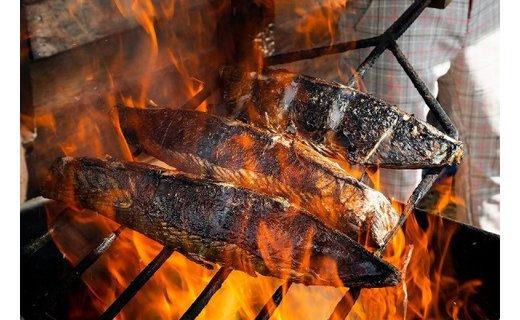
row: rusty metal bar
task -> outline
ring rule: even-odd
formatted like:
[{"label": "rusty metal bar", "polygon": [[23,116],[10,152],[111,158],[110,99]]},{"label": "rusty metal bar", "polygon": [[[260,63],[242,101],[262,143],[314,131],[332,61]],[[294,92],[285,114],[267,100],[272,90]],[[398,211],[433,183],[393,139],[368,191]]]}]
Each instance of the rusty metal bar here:
[{"label": "rusty metal bar", "polygon": [[111,246],[116,238],[120,235],[122,231],[127,228],[124,226],[120,226],[110,234],[94,249],[74,268],[74,273],[78,278],[92,265],[98,260],[100,256],[104,254]]},{"label": "rusty metal bar", "polygon": [[452,0],[432,0],[430,5],[429,6],[429,7],[439,9],[444,9],[450,4]]},{"label": "rusty metal bar", "polygon": [[32,241],[27,245],[22,248],[21,253],[22,257],[29,257],[31,256],[47,244],[52,240],[51,234],[51,230],[50,230],[46,232],[41,236]]}]

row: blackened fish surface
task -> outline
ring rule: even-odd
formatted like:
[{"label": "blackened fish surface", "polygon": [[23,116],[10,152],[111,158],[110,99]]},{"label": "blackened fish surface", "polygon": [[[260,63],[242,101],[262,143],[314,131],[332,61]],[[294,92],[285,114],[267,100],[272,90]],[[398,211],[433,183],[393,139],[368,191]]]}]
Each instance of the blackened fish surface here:
[{"label": "blackened fish surface", "polygon": [[168,109],[148,109],[130,108],[119,106],[119,116],[120,126],[128,142],[143,149],[147,153],[182,171],[217,180],[228,182],[267,194],[286,198],[292,203],[306,209],[325,223],[339,230],[362,244],[377,247],[383,244],[386,236],[396,226],[399,216],[390,203],[382,194],[357,181],[338,165],[297,140],[240,122],[200,112]]},{"label": "blackened fish surface", "polygon": [[228,184],[212,182],[145,164],[86,158],[63,157],[53,164],[43,190],[45,196],[65,203],[73,207],[94,210],[165,245],[169,246],[195,261],[202,263],[212,262],[244,271],[254,276],[255,272],[307,284],[342,286],[379,287],[397,284],[400,279],[399,273],[393,266],[378,258],[344,235],[326,226],[310,214],[291,205],[283,199],[270,197]]},{"label": "blackened fish surface", "polygon": [[224,67],[221,72],[224,99],[230,106],[232,114],[239,119],[267,127],[279,132],[301,132],[318,144],[327,145],[330,150],[353,163],[371,166],[377,165],[390,168],[417,168],[440,167],[459,163],[463,155],[462,143],[452,138],[425,122],[421,121],[378,98],[343,85],[289,72],[285,70],[264,70],[262,74],[254,72],[245,72],[237,67]]}]

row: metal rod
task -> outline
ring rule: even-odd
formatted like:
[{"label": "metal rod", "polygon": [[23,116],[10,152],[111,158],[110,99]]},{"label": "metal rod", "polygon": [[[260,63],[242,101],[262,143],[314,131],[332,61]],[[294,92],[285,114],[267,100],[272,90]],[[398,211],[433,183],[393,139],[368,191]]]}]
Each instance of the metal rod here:
[{"label": "metal rod", "polygon": [[286,294],[293,282],[286,282],[278,287],[276,291],[274,292],[272,296],[266,303],[260,311],[254,320],[268,320],[274,312],[281,302],[283,298]]},{"label": "metal rod", "polygon": [[168,247],[164,247],[161,251],[141,272],[130,284],[118,297],[105,311],[100,317],[99,319],[113,319],[122,309],[148,281],[162,265],[166,262],[169,257],[173,254],[174,250]]},{"label": "metal rod", "polygon": [[375,64],[375,62],[379,57],[386,49],[387,44],[384,40],[378,44],[358,67],[351,78],[347,83],[347,86],[352,87],[356,87],[358,83],[358,79],[363,78],[365,72]]},{"label": "metal rod", "polygon": [[419,16],[431,3],[431,0],[415,0],[412,4],[389,28],[386,32],[391,33],[396,41],[410,26]]},{"label": "metal rod", "polygon": [[344,320],[347,316],[356,302],[360,294],[361,290],[360,288],[350,288],[338,303],[329,318],[329,320]]},{"label": "metal rod", "polygon": [[21,253],[22,257],[29,257],[31,256],[51,241],[52,237],[51,236],[52,231],[53,233],[53,229],[50,229],[50,230],[44,233],[43,235],[32,241],[28,244],[22,248],[22,252]]},{"label": "metal rod", "polygon": [[68,287],[81,278],[81,275],[101,257],[125,228],[124,226],[121,226],[106,237],[103,240],[98,246],[88,253],[86,257],[75,266],[70,274],[55,287],[42,296],[43,297],[39,304],[43,307],[54,304],[59,295],[63,293]]},{"label": "metal rod", "polygon": [[104,254],[112,245],[115,239],[120,235],[122,231],[127,228],[123,226],[119,226],[117,229],[110,234],[94,249],[74,268],[74,272],[78,277],[82,274],[92,265],[98,260],[100,256]]},{"label": "metal rod", "polygon": [[24,213],[28,211],[36,209],[43,206],[48,203],[52,202],[55,200],[45,198],[41,196],[37,196],[39,197],[32,198],[24,202],[20,207],[20,213]]},{"label": "metal rod", "polygon": [[318,47],[310,49],[279,54],[267,57],[264,60],[265,66],[269,66],[294,62],[300,60],[311,59],[322,56],[335,54],[357,49],[375,46],[381,41],[381,36],[374,37],[340,43],[329,46]]},{"label": "metal rod", "polygon": [[359,66],[347,84],[348,86],[355,87],[359,78],[362,78],[367,70],[373,66],[375,62],[391,43],[399,38],[417,18],[430,4],[432,0],[422,0],[418,1],[414,1],[406,10],[381,36],[382,38],[380,43],[374,48],[363,62]]},{"label": "metal rod", "polygon": [[[52,235],[55,230],[63,227],[69,221],[69,217],[63,213],[65,209],[61,209],[56,215],[55,218],[55,222],[53,226],[49,229],[42,235],[35,239],[31,241],[22,248],[21,253],[21,257],[24,261],[24,263],[30,263],[29,258],[34,254],[41,249],[46,245],[52,240]],[[32,208],[26,210],[31,210],[43,205],[48,202],[41,200],[41,199],[53,201],[42,197],[37,197],[30,200],[36,200],[30,205]],[[39,201],[35,199],[41,198]],[[39,205],[34,206],[36,203]]]},{"label": "metal rod", "polygon": [[181,320],[195,319],[205,307],[212,297],[220,288],[231,272],[233,270],[225,267],[221,267],[213,277],[201,293],[183,315],[180,319]]},{"label": "metal rod", "polygon": [[435,168],[430,170],[423,178],[413,192],[405,206],[403,211],[396,226],[386,236],[383,244],[376,254],[381,255],[385,250],[393,238],[399,230],[404,224],[404,223],[417,204],[431,188],[433,184],[438,177],[443,168]]},{"label": "metal rod", "polygon": [[181,109],[188,110],[192,110],[197,108],[205,100],[211,95],[214,90],[215,86],[211,85],[205,84],[202,90],[200,91],[192,97],[179,108]]},{"label": "metal rod", "polygon": [[426,85],[412,66],[403,52],[394,40],[392,44],[389,48],[395,56],[397,60],[413,83],[415,87],[422,97],[447,134],[453,138],[458,139],[459,135],[457,130],[447,114],[441,106],[437,99],[431,94]]}]

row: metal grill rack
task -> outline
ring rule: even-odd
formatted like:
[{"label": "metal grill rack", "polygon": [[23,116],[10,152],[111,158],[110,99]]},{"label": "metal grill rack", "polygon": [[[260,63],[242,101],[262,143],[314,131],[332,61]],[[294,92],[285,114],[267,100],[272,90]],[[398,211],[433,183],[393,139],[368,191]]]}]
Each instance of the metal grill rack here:
[{"label": "metal grill rack", "polygon": [[[448,116],[434,96],[430,92],[399,47],[396,41],[402,35],[427,7],[438,7],[441,1],[445,6],[447,1],[416,0],[408,8],[383,34],[370,38],[336,44],[332,46],[322,47],[276,55],[265,58],[264,62],[265,66],[270,66],[298,61],[362,48],[375,47],[360,65],[346,85],[354,86],[373,65],[385,50],[390,50],[406,73],[445,132],[454,139],[458,139],[458,133]],[[174,250],[165,246],[160,252],[141,272],[98,319],[113,319],[167,260],[173,254]],[[82,274],[109,248],[125,228],[121,226],[109,235],[76,266],[67,279],[48,291],[37,303],[43,309],[55,301],[60,293],[75,280],[79,279]],[[427,171],[423,178],[406,203],[398,224],[395,228],[387,237],[384,246],[374,254],[381,255],[397,232],[402,226],[421,198],[428,192],[439,175],[443,168],[436,168]],[[187,310],[181,318],[183,320],[196,318],[223,284],[232,270],[225,268],[220,268],[201,293]],[[347,316],[360,294],[361,288],[350,288],[338,303],[329,319],[343,319]],[[268,319],[280,303],[291,286],[290,281],[280,285],[257,315],[255,319]],[[182,108],[195,108],[211,95],[213,87],[207,87],[185,104]],[[51,239],[48,232],[22,249],[22,256],[31,254]],[[360,181],[366,174],[366,167]]]}]

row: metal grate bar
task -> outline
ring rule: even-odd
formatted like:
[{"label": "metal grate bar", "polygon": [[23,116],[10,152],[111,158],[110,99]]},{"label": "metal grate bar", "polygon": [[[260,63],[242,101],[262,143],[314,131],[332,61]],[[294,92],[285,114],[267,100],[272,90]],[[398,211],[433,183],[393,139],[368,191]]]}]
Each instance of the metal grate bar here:
[{"label": "metal grate bar", "polygon": [[367,173],[367,169],[366,168],[364,169],[362,174],[358,180],[359,182],[363,182],[366,178],[368,175]]},{"label": "metal grate bar", "polygon": [[360,288],[350,288],[341,299],[336,306],[334,310],[328,320],[341,320],[345,319],[350,312],[352,308],[356,302],[360,294],[361,290]]},{"label": "metal grate bar", "polygon": [[[22,248],[21,253],[21,257],[24,264],[30,257],[41,249],[46,245],[52,241],[52,234],[56,228],[62,227],[66,223],[63,221],[68,221],[68,217],[62,213],[66,209],[63,209],[56,213],[56,220],[53,226],[48,229],[44,234],[37,238],[31,241]],[[48,202],[37,201],[38,203],[34,205],[30,205],[30,211],[38,209],[43,206]],[[29,211],[24,211],[23,212],[21,208],[20,213],[22,214]],[[37,198],[33,198],[27,202],[31,201]],[[43,197],[38,197],[43,199]]]},{"label": "metal grate bar", "polygon": [[396,40],[402,35],[427,7],[431,4],[432,0],[415,0],[410,7],[406,9],[406,10],[388,29],[385,33],[387,34],[391,34],[393,39]]},{"label": "metal grate bar", "polygon": [[164,247],[160,252],[141,272],[130,284],[118,297],[105,311],[99,318],[104,320],[113,319],[122,309],[135,295],[147,282],[155,273],[167,260],[173,253],[175,251],[173,249],[168,247]]},{"label": "metal grate bar", "polygon": [[274,312],[275,310],[280,304],[283,298],[286,294],[292,284],[293,283],[289,281],[279,286],[270,299],[266,303],[255,318],[255,320],[268,320]]},{"label": "metal grate bar", "polygon": [[104,254],[111,246],[115,239],[120,235],[122,231],[126,229],[126,227],[121,225],[114,231],[110,234],[93,250],[74,268],[74,272],[78,277],[82,274],[92,265],[98,260],[100,256]]},{"label": "metal grate bar", "polygon": [[428,171],[419,184],[414,190],[407,203],[406,204],[397,224],[391,232],[387,234],[382,247],[377,251],[380,255],[384,252],[391,241],[396,234],[403,225],[406,220],[417,204],[431,188],[433,184],[438,177],[443,168],[436,168]]},{"label": "metal grate bar", "polygon": [[382,35],[374,37],[341,43],[330,46],[324,46],[305,50],[285,53],[283,53],[267,57],[264,60],[264,64],[267,66],[289,63],[307,59],[311,59],[327,55],[331,55],[357,49],[376,46],[376,45],[381,42]]},{"label": "metal grate bar", "polygon": [[218,271],[212,278],[208,284],[180,319],[181,320],[186,320],[195,319],[200,313],[204,308],[216,292],[220,289],[222,285],[229,275],[231,273],[232,269],[224,267],[221,267]]},{"label": "metal grate bar", "polygon": [[81,275],[101,257],[125,228],[124,226],[121,226],[106,237],[103,240],[98,246],[88,253],[86,257],[76,265],[70,274],[55,287],[44,294],[42,300],[37,303],[43,306],[51,305],[55,303],[59,295],[63,293],[68,287],[81,278]]},{"label": "metal grate bar", "polygon": [[21,253],[22,257],[29,257],[31,256],[51,241],[52,241],[52,235],[51,237],[52,229],[50,229],[50,230],[44,233],[43,235],[32,241],[27,245],[22,248],[22,252]]},{"label": "metal grate bar", "polygon": [[32,198],[24,202],[20,207],[20,213],[22,214],[32,210],[34,210],[44,206],[45,204],[53,202],[55,200],[45,198],[41,196],[37,196],[39,197]]},{"label": "metal grate bar", "polygon": [[193,110],[195,109],[207,99],[213,92],[215,88],[215,85],[209,84],[210,85],[205,84],[202,90],[200,91],[192,97],[180,107],[180,109],[189,110]]},{"label": "metal grate bar", "polygon": [[381,42],[374,48],[363,62],[359,66],[352,77],[346,85],[353,87],[357,86],[357,79],[362,78],[367,70],[368,70],[374,65],[376,61],[387,48],[399,38],[418,17],[430,4],[431,0],[414,1],[411,6],[407,8],[405,12],[383,33]]},{"label": "metal grate bar", "polygon": [[392,44],[389,48],[412,82],[417,90],[423,98],[425,102],[434,115],[439,121],[446,133],[455,139],[458,139],[459,135],[457,130],[446,113],[437,100],[428,89],[426,85],[414,69],[405,55],[401,50],[397,43],[394,40]]}]

